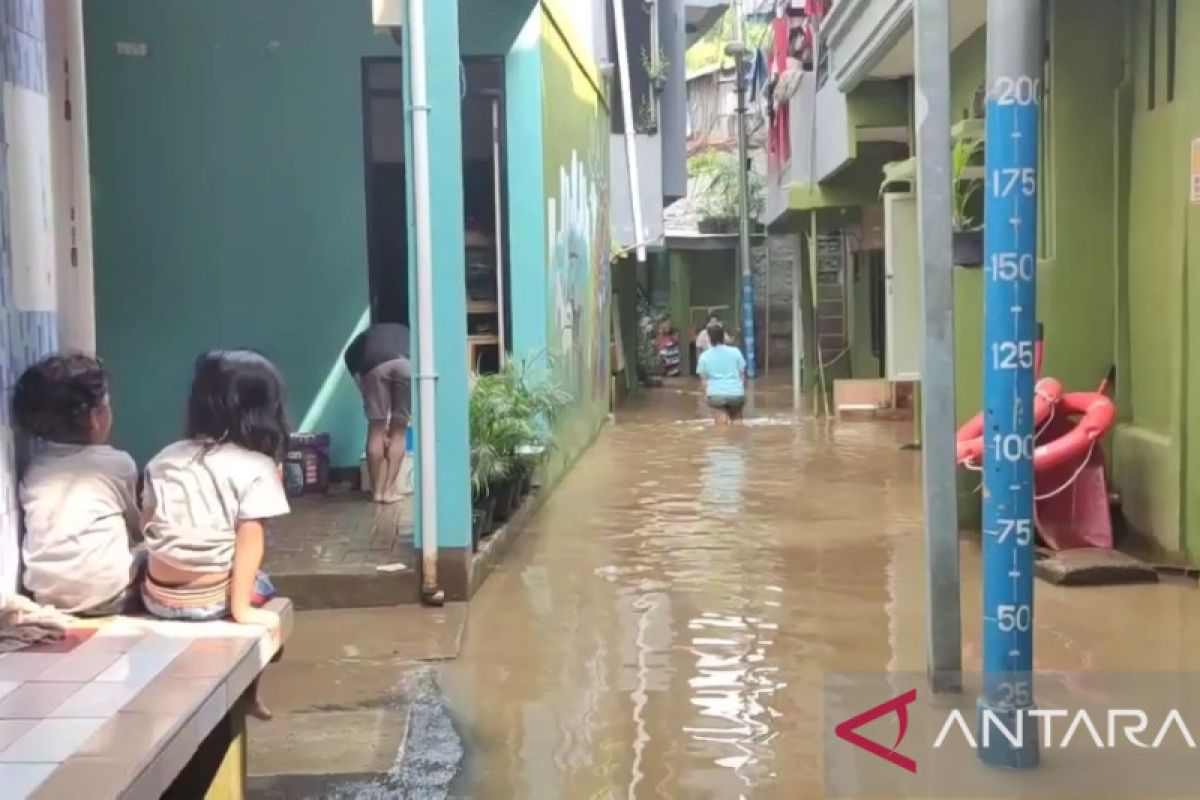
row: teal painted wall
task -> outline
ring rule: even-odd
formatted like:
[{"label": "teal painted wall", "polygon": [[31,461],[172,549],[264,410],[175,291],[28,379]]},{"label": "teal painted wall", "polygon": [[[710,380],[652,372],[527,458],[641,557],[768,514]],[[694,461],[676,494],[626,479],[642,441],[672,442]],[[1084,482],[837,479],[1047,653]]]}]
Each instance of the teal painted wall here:
[{"label": "teal painted wall", "polygon": [[515,358],[530,361],[538,371],[544,369],[548,342],[546,325],[547,289],[546,219],[544,214],[528,212],[542,207],[545,189],[543,154],[543,103],[541,38],[542,16],[539,10],[531,14],[508,54],[506,61],[509,233],[513,351]]},{"label": "teal painted wall", "polygon": [[[463,55],[506,55],[538,7],[538,0],[458,0],[459,14],[462,21],[459,34],[460,50]],[[429,9],[442,8],[440,2],[436,6],[428,5]]]},{"label": "teal painted wall", "polygon": [[[434,365],[424,364],[419,357],[420,337],[414,334],[415,364],[418,374],[437,373],[436,393],[437,509],[439,546],[445,548],[471,548],[471,514],[468,429],[469,376],[466,341],[465,240],[463,189],[459,17],[457,4],[450,4],[427,16],[425,36],[427,75],[431,229],[433,266],[433,293]],[[406,64],[411,52],[411,29],[404,28]],[[417,546],[424,540],[420,515],[415,517]],[[423,410],[414,381],[418,415]],[[415,291],[415,268],[410,271],[410,283]],[[417,435],[418,450],[427,445]],[[418,470],[417,490],[421,486]],[[412,172],[409,176],[411,197]]]},{"label": "teal painted wall", "polygon": [[[287,379],[292,419],[334,434],[336,464],[357,464],[364,426],[358,395],[341,365],[341,351],[364,317],[368,301],[363,171],[360,60],[364,55],[397,55],[396,45],[373,32],[367,0],[334,4],[319,0],[260,0],[251,8],[236,0],[211,0],[205,3],[110,0],[85,4],[94,214],[98,345],[113,376],[116,422],[114,441],[142,461],[179,434],[193,359],[211,347],[251,346],[263,350],[279,364]],[[145,42],[147,58],[118,57],[116,42]]]}]

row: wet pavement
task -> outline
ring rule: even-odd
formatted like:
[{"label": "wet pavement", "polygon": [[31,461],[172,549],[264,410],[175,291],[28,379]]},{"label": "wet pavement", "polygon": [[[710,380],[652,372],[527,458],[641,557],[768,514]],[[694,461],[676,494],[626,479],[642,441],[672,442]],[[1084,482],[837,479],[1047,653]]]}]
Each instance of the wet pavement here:
[{"label": "wet pavement", "polygon": [[[440,681],[468,754],[454,796],[480,798],[762,798],[822,796],[822,680],[830,670],[924,670],[923,571],[919,453],[900,449],[911,437],[911,422],[832,423],[793,417],[786,388],[757,393],[746,426],[717,430],[703,420],[699,396],[686,386],[654,391],[606,431],[557,490],[472,602],[469,628],[460,658],[439,667]],[[1200,627],[1185,623],[1200,612],[1200,592],[1190,583],[1079,590],[1037,585],[1036,660],[1038,669],[1200,669]],[[965,669],[979,669],[980,591],[977,535],[965,534],[962,552]]]},{"label": "wet pavement", "polygon": [[360,491],[343,485],[333,486],[327,495],[293,498],[291,513],[275,522],[270,528],[265,567],[280,593],[292,599],[298,609],[318,609],[386,606],[417,602],[419,592],[413,536],[412,501],[407,497],[398,504],[383,506],[368,501]]}]

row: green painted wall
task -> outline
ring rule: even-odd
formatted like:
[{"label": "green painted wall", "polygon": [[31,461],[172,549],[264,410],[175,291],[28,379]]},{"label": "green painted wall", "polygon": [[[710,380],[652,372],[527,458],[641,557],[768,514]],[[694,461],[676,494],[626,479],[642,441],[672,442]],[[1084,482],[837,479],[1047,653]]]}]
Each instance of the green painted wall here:
[{"label": "green painted wall", "polygon": [[[1043,194],[1048,202],[1042,222],[1048,237],[1039,261],[1039,317],[1045,324],[1045,374],[1057,377],[1071,390],[1095,389],[1114,360],[1115,342],[1116,217],[1117,183],[1113,154],[1117,152],[1116,91],[1122,77],[1124,54],[1119,0],[1057,0],[1051,6],[1051,58],[1043,121],[1047,155],[1043,170]],[[957,407],[961,423],[981,408],[983,347],[982,271],[955,268]],[[954,52],[952,68],[952,112],[957,119],[965,116],[985,75],[986,32],[980,30]],[[977,525],[979,509],[978,476],[965,474],[960,481],[960,515],[964,524]]]},{"label": "green painted wall", "polygon": [[[732,249],[713,251],[695,251],[684,255],[689,274],[690,292],[688,306],[727,306],[729,310],[722,315],[732,320],[736,317],[740,325],[739,305],[736,301],[737,297],[736,252]],[[691,318],[686,316],[682,322],[683,327],[691,325]]]},{"label": "green painted wall", "polygon": [[512,352],[517,359],[529,361],[537,373],[544,369],[548,342],[548,331],[545,322],[547,300],[546,259],[546,217],[538,213],[521,213],[522,209],[538,208],[543,204],[545,183],[542,149],[543,130],[542,47],[542,14],[535,11],[530,16],[506,57],[506,101],[509,225],[509,239]]},{"label": "green painted wall", "polygon": [[852,130],[858,127],[877,127],[908,126],[909,115],[908,79],[864,81],[847,96],[847,110]]},{"label": "green painted wall", "polygon": [[1185,548],[1195,559],[1200,552],[1200,489],[1194,477],[1200,473],[1200,437],[1195,434],[1200,402],[1197,371],[1192,365],[1197,325],[1189,320],[1197,301],[1200,219],[1196,206],[1188,205],[1191,140],[1200,134],[1200,90],[1195,81],[1200,61],[1200,9],[1193,4],[1179,3],[1177,85],[1173,102],[1167,98],[1166,14],[1158,14],[1155,108],[1150,108],[1149,78],[1151,34],[1147,4],[1129,2],[1125,19],[1131,63],[1130,85],[1122,95],[1131,111],[1128,146],[1118,163],[1129,170],[1129,205],[1117,209],[1128,214],[1128,257],[1118,273],[1124,302],[1117,306],[1120,387],[1125,405],[1114,443],[1114,476],[1122,496],[1122,507],[1131,524],[1169,549]]},{"label": "green painted wall", "polygon": [[[99,349],[114,377],[115,443],[143,460],[179,434],[192,363],[198,353],[212,347],[251,346],[262,350],[279,363],[287,379],[292,419],[334,434],[336,464],[357,464],[364,425],[358,395],[341,367],[341,351],[364,318],[368,303],[363,171],[360,60],[364,55],[398,55],[396,44],[372,31],[368,0],[332,4],[323,0],[258,0],[251,9],[238,0],[210,0],[204,3],[110,0],[85,4]],[[117,56],[117,42],[146,43],[146,58]]]},{"label": "green painted wall", "polygon": [[789,197],[789,208],[793,211],[834,208],[857,208],[866,204],[877,202],[885,164],[905,158],[907,151],[906,146],[893,143],[865,143],[858,145],[858,156],[826,182],[813,186],[806,184],[796,184],[791,187]]},{"label": "green painted wall", "polygon": [[554,4],[542,4],[542,51],[544,180],[548,238],[546,326],[552,369],[557,380],[575,400],[555,439],[560,454],[568,460],[589,442],[610,408],[610,308],[611,294],[609,214],[609,113],[589,50],[578,38],[565,15],[553,10]]},{"label": "green painted wall", "polygon": [[864,257],[858,256],[852,268],[852,280],[848,313],[850,314],[851,323],[849,365],[852,377],[859,379],[868,379],[882,377],[882,363],[872,350],[871,333],[871,290],[869,265]]}]

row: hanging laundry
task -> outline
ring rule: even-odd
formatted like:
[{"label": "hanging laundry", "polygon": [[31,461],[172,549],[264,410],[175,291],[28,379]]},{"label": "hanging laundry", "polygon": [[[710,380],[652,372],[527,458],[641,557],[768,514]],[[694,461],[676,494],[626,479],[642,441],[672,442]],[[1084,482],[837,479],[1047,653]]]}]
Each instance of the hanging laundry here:
[{"label": "hanging laundry", "polygon": [[761,48],[756,50],[752,62],[750,84],[750,99],[754,101],[758,100],[767,83],[769,76],[769,72],[764,54]]},{"label": "hanging laundry", "polygon": [[[790,158],[790,128],[787,104],[783,102],[777,103],[773,102],[774,114],[768,138],[768,156],[772,166],[777,167]],[[779,17],[772,21],[773,45],[770,72],[776,82],[787,69],[790,32],[790,23],[787,17]]]}]

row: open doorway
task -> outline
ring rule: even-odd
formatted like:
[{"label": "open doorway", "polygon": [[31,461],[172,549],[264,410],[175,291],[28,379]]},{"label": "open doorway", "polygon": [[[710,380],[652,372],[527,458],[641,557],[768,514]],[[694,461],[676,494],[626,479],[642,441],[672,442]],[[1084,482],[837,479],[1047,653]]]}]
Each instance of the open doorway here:
[{"label": "open doorway", "polygon": [[481,373],[493,372],[499,369],[511,348],[510,277],[507,236],[508,212],[505,200],[507,190],[505,124],[505,74],[503,57],[465,57],[463,65],[462,129],[465,232],[468,346],[471,368]]},{"label": "open doorway", "polygon": [[364,131],[364,161],[367,220],[369,286],[371,318],[373,322],[393,322],[409,325],[408,236],[407,213],[403,63],[401,58],[363,58],[362,69]]}]

